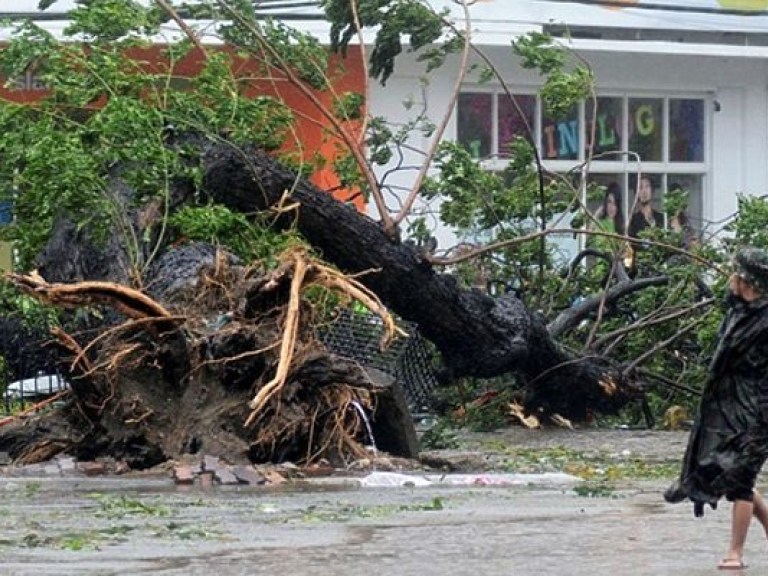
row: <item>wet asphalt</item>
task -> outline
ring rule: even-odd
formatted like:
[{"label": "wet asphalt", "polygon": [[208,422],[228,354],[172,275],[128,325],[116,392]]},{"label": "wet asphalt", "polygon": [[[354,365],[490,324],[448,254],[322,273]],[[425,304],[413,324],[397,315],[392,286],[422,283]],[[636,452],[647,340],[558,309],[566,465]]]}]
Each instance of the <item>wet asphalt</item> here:
[{"label": "wet asphalt", "polygon": [[[687,504],[667,505],[660,496],[668,480],[633,481],[603,493],[584,494],[579,482],[567,478],[544,484],[531,475],[531,481],[508,485],[432,485],[420,487],[361,487],[356,480],[339,478],[297,482],[274,488],[175,486],[168,478],[0,477],[0,575],[81,575],[143,574],[224,576],[244,574],[363,576],[628,575],[722,575],[715,566],[728,541],[729,507],[726,503],[697,520]],[[759,526],[754,525],[747,544],[748,569],[729,574],[768,574],[768,546]],[[667,436],[654,449],[676,453]]]}]

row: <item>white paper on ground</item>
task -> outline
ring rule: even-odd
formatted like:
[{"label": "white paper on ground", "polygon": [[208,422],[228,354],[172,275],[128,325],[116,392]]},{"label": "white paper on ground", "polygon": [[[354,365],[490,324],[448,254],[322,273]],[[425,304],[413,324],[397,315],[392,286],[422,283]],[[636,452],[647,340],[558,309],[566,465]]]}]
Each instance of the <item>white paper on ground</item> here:
[{"label": "white paper on ground", "polygon": [[421,475],[416,475],[388,472],[373,472],[359,480],[362,487],[398,487],[409,486],[416,487],[442,485],[488,486],[539,485],[559,485],[577,483],[581,481],[579,477],[564,473],[515,474],[509,473]]}]

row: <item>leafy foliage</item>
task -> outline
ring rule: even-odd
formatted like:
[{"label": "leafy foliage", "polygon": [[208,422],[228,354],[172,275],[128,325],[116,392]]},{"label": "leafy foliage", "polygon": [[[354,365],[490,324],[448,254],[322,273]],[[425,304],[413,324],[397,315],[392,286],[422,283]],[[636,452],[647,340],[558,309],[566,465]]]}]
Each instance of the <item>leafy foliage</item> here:
[{"label": "leafy foliage", "polygon": [[[7,318],[12,316],[21,319],[25,326],[32,329],[46,330],[58,323],[60,312],[56,309],[43,305],[39,301],[24,294],[20,294],[10,283],[4,280],[0,280],[0,317]],[[4,374],[4,361],[0,355],[0,374]]]},{"label": "leafy foliage", "polygon": [[[384,83],[394,71],[395,59],[403,50],[403,37],[408,36],[409,51],[417,51],[437,41],[444,32],[444,19],[419,0],[372,0],[357,4],[357,17],[361,27],[376,27],[377,31],[373,49],[370,56],[370,75]],[[347,0],[324,0],[320,3],[325,9],[328,19],[332,22],[331,31],[331,48],[336,51],[343,51],[358,31],[351,3]],[[434,63],[435,52],[430,51],[423,57]]]},{"label": "leafy foliage", "polygon": [[[14,202],[14,223],[2,229],[3,239],[15,242],[21,268],[29,268],[48,237],[56,219],[66,215],[98,243],[104,241],[109,230],[129,228],[118,225],[128,207],[110,184],[117,177],[130,188],[137,203],[157,199],[167,214],[171,184],[180,178],[201,186],[195,149],[175,144],[181,134],[196,133],[271,150],[282,147],[295,119],[289,108],[276,98],[253,94],[251,72],[243,67],[231,50],[210,50],[196,72],[181,79],[178,71],[195,57],[191,42],[183,42],[158,53],[146,40],[168,16],[156,6],[127,0],[110,0],[103,2],[79,2],[62,42],[31,22],[19,23],[8,46],[0,53],[0,68],[10,80],[32,69],[49,90],[33,105],[21,105],[8,100],[0,100],[0,125],[6,137],[0,145],[4,161],[0,167],[0,187],[5,198]],[[269,23],[260,30],[276,50],[276,57],[262,64],[267,67],[284,52],[289,65],[306,66],[298,73],[313,84],[327,86],[326,52],[315,39],[298,38],[279,24]],[[126,233],[125,243],[134,245],[135,267],[143,267],[142,254],[154,254],[148,243],[159,241],[150,234],[137,239]],[[234,239],[237,252],[260,252],[243,244],[256,239],[251,227]],[[251,29],[232,23],[227,31],[233,38],[252,39]],[[355,99],[349,94],[344,99],[346,115],[353,115]],[[180,222],[190,223],[186,214],[178,217]],[[210,226],[222,225],[221,219],[215,219]]]},{"label": "leafy foliage", "polygon": [[202,241],[225,246],[245,261],[261,261],[271,267],[274,263],[274,255],[285,251],[289,246],[300,242],[299,238],[290,231],[282,234],[271,232],[267,224],[258,224],[251,221],[242,213],[238,213],[218,204],[211,204],[204,206],[185,206],[169,217],[169,224],[177,229],[180,239]]},{"label": "leafy foliage", "polygon": [[750,197],[742,194],[738,196],[738,210],[739,218],[728,224],[727,230],[734,233],[735,240],[739,244],[749,244],[757,246],[768,246],[768,228],[765,226],[768,221],[768,200],[764,197]]},{"label": "leafy foliage", "polygon": [[531,33],[513,41],[513,50],[521,59],[521,65],[525,68],[538,70],[544,77],[544,83],[540,92],[541,97],[547,111],[555,118],[563,118],[572,107],[573,103],[588,96],[592,90],[595,80],[591,70],[583,65],[577,66],[572,70],[568,72],[568,61],[566,52],[553,45],[553,39],[544,33]]},{"label": "leafy foliage", "polygon": [[[559,255],[556,235],[549,233],[563,227],[589,229],[593,218],[582,201],[583,189],[592,201],[603,198],[604,188],[586,184],[582,174],[540,175],[534,150],[527,139],[518,138],[509,146],[510,160],[504,172],[491,172],[457,143],[442,143],[436,156],[433,175],[425,181],[422,192],[426,199],[440,199],[440,220],[468,239],[469,250],[491,243],[498,248],[456,266],[455,271],[467,285],[498,292],[513,291],[550,321],[585,299],[599,297],[618,282],[615,266],[630,262],[629,272],[635,279],[665,277],[666,284],[647,288],[598,308],[561,337],[562,344],[578,353],[604,355],[649,386],[648,407],[658,416],[671,404],[693,406],[697,401],[695,392],[704,381],[723,310],[718,306],[696,304],[722,292],[724,276],[712,275],[710,265],[723,267],[728,255],[714,245],[700,243],[690,247],[694,258],[681,255],[682,233],[658,228],[644,233],[647,243],[638,244],[600,238],[588,241],[588,247],[604,252],[604,256],[568,262]],[[545,35],[533,34],[516,40],[513,49],[524,67],[537,69],[545,79],[540,94],[549,113],[557,118],[594,93],[595,80],[589,68],[572,60]],[[733,225],[739,241],[768,245],[763,235],[768,214],[743,198],[740,213],[750,212],[754,222]],[[498,416],[493,402],[474,405],[466,399],[449,404],[451,409],[480,422],[493,422]],[[687,209],[687,195],[682,189],[668,195],[668,212],[675,215]],[[622,418],[632,422],[641,417],[640,406],[632,406]],[[492,387],[495,394],[507,393],[510,387],[505,383]],[[488,389],[473,396],[474,400],[488,396]],[[548,228],[546,237],[537,235]]]}]

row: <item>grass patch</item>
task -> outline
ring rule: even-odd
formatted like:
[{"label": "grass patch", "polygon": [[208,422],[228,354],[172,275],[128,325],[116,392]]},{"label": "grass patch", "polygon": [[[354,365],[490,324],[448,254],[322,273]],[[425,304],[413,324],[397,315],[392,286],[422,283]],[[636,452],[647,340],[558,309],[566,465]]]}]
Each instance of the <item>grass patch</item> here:
[{"label": "grass patch", "polygon": [[325,509],[315,506],[311,506],[301,512],[300,520],[304,522],[347,522],[357,519],[384,518],[401,512],[426,512],[439,511],[445,509],[445,500],[440,497],[435,497],[428,501],[402,505],[374,505],[370,506],[342,505],[334,509]]},{"label": "grass patch", "polygon": [[537,450],[504,446],[502,449],[496,449],[505,456],[503,467],[507,472],[528,473],[562,472],[577,476],[585,480],[613,482],[627,480],[671,479],[679,472],[680,462],[654,462],[624,454],[586,453],[562,447],[556,447]]},{"label": "grass patch", "polygon": [[200,526],[187,524],[179,522],[171,521],[159,527],[153,532],[153,537],[170,538],[187,541],[188,540],[202,540],[216,538],[220,537],[220,532],[216,530],[204,528]]},{"label": "grass patch", "polygon": [[616,489],[612,484],[604,482],[586,482],[573,488],[573,490],[576,495],[582,497],[588,497],[592,498],[601,497],[617,498]]},{"label": "grass patch", "polygon": [[98,502],[100,509],[96,512],[96,516],[100,517],[113,518],[137,517],[146,516],[161,517],[170,515],[170,509],[165,506],[149,504],[136,499],[132,499],[122,495],[118,496],[98,494],[93,494],[89,496]]}]

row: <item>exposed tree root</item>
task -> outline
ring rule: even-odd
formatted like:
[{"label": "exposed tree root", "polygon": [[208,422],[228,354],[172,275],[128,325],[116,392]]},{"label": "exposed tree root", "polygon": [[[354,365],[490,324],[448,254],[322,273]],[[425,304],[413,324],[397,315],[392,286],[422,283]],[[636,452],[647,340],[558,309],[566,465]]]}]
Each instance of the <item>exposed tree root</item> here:
[{"label": "exposed tree root", "polygon": [[145,467],[188,452],[207,451],[231,460],[312,462],[322,458],[340,465],[367,454],[361,443],[368,440],[364,415],[372,413],[379,388],[356,363],[334,357],[313,337],[316,312],[305,294],[320,287],[333,293],[336,301],[358,301],[380,316],[383,325],[382,346],[401,333],[380,301],[366,287],[315,260],[302,247],[287,251],[273,272],[231,264],[231,259],[218,255],[199,271],[192,290],[173,284],[174,299],[160,303],[142,292],[115,284],[100,282],[49,284],[37,275],[12,275],[11,280],[25,292],[45,302],[61,306],[107,306],[128,316],[129,321],[107,327],[84,343],[61,329],[54,330],[55,339],[66,353],[73,395],[62,416],[73,427],[72,442],[62,441],[59,429],[56,438],[46,437],[44,426],[28,428],[35,437],[23,443],[23,430],[16,428],[4,446],[4,432],[0,434],[0,451],[5,446],[16,460],[39,461],[62,451],[90,458],[105,455],[126,459],[134,467]]},{"label": "exposed tree root", "polygon": [[46,461],[63,452],[71,445],[67,442],[63,441],[45,440],[32,445],[27,448],[20,454],[15,459],[18,464],[32,464]]},{"label": "exposed tree root", "polygon": [[52,305],[67,307],[83,307],[99,304],[105,304],[130,318],[163,317],[167,318],[172,315],[162,306],[141,292],[115,283],[90,281],[71,284],[50,284],[37,274],[25,275],[11,274],[7,276],[20,290]]},{"label": "exposed tree root", "polygon": [[283,264],[279,269],[278,275],[284,274],[287,267],[292,269],[289,298],[283,331],[278,366],[275,376],[267,383],[261,387],[256,395],[249,403],[251,413],[245,422],[245,426],[251,426],[267,402],[284,386],[295,349],[299,320],[302,291],[312,286],[319,286],[336,291],[349,298],[357,300],[381,318],[384,324],[380,346],[384,349],[396,334],[406,335],[403,331],[396,326],[392,317],[377,297],[368,289],[358,282],[310,258],[304,249],[298,248],[286,253]]},{"label": "exposed tree root", "polygon": [[12,423],[18,420],[18,419],[26,417],[37,412],[70,394],[70,390],[63,390],[44,400],[33,404],[15,415],[0,419],[0,426],[4,426]]}]

